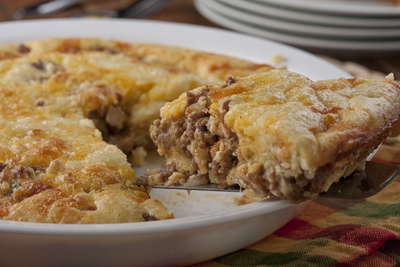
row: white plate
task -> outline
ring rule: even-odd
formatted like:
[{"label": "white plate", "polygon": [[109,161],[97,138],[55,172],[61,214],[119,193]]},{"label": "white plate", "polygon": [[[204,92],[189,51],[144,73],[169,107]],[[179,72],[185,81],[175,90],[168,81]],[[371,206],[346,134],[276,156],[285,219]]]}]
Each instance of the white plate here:
[{"label": "white plate", "polygon": [[341,14],[322,14],[318,12],[308,12],[304,10],[295,9],[284,6],[279,6],[262,1],[256,1],[256,2],[245,0],[220,0],[217,2],[222,2],[227,5],[241,9],[243,12],[247,12],[256,16],[268,17],[291,22],[299,22],[304,24],[347,27],[357,27],[366,29],[387,28],[393,28],[400,27],[400,17],[360,17],[348,15],[348,16]]},{"label": "white plate", "polygon": [[[227,254],[251,244],[274,232],[293,218],[307,203],[293,205],[283,200],[271,199],[239,207],[233,202],[237,194],[225,193],[205,193],[192,191],[190,195],[184,192],[153,190],[151,195],[162,200],[168,208],[174,210],[177,219],[162,221],[105,225],[58,225],[0,221],[0,258],[3,266],[178,266],[199,262]],[[258,62],[268,62],[273,54],[285,55],[288,69],[302,73],[314,79],[350,77],[347,73],[328,63],[303,51],[273,42],[223,30],[172,23],[129,20],[59,19],[0,23],[0,43],[18,43],[33,39],[55,37],[93,37],[113,39],[132,42],[151,43],[180,46],[230,55]],[[153,167],[158,167],[157,163],[152,163]]]},{"label": "white plate", "polygon": [[[400,39],[400,28],[381,29],[361,28],[338,27],[309,24],[305,24],[295,21],[289,21],[286,19],[282,20],[274,18],[270,18],[264,15],[257,15],[253,13],[248,13],[241,9],[231,6],[232,3],[238,3],[242,1],[222,0],[224,1],[206,0],[202,0],[202,4],[210,8],[231,19],[245,22],[251,25],[265,27],[288,34],[300,34],[312,37],[361,41],[362,40],[376,41],[382,38],[395,38]],[[250,6],[251,2],[245,2]]]},{"label": "white plate", "polygon": [[306,0],[278,0],[280,1],[272,0],[252,0],[255,1],[262,2],[293,9],[298,9],[307,11],[311,11],[329,14],[337,14],[357,16],[374,17],[381,17],[385,16],[398,17],[400,16],[400,7],[394,4],[388,2],[376,0]]},{"label": "white plate", "polygon": [[252,25],[242,21],[225,16],[213,9],[205,5],[202,1],[196,0],[195,3],[197,10],[204,16],[214,22],[227,28],[277,41],[304,48],[323,49],[339,52],[343,51],[347,51],[359,53],[372,52],[394,52],[400,50],[400,40],[396,41],[361,41],[321,38],[304,35],[287,33],[266,27]]}]

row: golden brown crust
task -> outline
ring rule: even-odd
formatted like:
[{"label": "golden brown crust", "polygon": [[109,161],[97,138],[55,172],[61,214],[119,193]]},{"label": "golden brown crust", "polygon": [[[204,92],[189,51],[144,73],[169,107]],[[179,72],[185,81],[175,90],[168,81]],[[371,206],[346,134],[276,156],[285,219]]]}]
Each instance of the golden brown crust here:
[{"label": "golden brown crust", "polygon": [[244,60],[222,55],[210,53],[206,53],[189,49],[185,49],[177,47],[172,47],[157,45],[135,44],[129,53],[151,62],[158,62],[176,67],[196,74],[211,83],[215,83],[219,84],[225,80],[229,75],[237,77],[244,77],[254,73],[266,71],[273,69],[272,66],[265,64],[258,64]]},{"label": "golden brown crust", "polygon": [[[160,65],[173,71],[186,71],[195,74],[210,83],[220,83],[224,81],[228,75],[239,77],[243,77],[258,72],[268,71],[274,68],[267,64],[257,64],[249,61],[227,56],[212,53],[208,53],[185,48],[168,46],[148,44],[132,44],[118,41],[86,38],[76,39],[53,39],[37,40],[26,42],[18,46],[14,45],[9,45],[7,49],[0,47],[0,50],[8,50],[12,58],[29,54],[41,54],[49,52],[76,53],[99,51],[114,54],[119,52],[137,59],[143,62]],[[20,49],[21,45],[26,49]],[[18,49],[25,52],[18,52]]]}]

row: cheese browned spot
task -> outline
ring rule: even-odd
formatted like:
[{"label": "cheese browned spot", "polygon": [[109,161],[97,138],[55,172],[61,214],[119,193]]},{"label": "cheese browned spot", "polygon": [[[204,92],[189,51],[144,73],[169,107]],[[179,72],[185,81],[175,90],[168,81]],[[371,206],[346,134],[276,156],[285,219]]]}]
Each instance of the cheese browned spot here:
[{"label": "cheese browned spot", "polygon": [[288,200],[295,203],[314,198],[343,176],[347,176],[357,169],[362,169],[366,158],[400,123],[398,119],[400,114],[400,84],[389,77],[385,80],[347,79],[329,80],[314,82],[299,74],[282,70],[273,70],[243,78],[229,78],[224,85],[201,87],[181,95],[178,99],[165,105],[161,110],[161,119],[154,122],[151,135],[160,155],[164,155],[170,168],[167,176],[163,173],[150,173],[150,183],[166,185],[216,183],[221,187],[237,184],[263,198],[272,195]]}]

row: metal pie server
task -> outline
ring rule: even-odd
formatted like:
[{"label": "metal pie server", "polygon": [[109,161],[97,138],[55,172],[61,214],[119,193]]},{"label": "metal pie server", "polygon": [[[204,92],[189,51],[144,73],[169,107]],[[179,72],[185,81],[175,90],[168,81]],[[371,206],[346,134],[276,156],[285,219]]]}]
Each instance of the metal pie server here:
[{"label": "metal pie server", "polygon": [[[361,199],[369,197],[376,194],[389,184],[392,181],[400,178],[400,165],[372,162],[368,161],[364,171],[358,171],[354,172],[349,176],[332,185],[327,192],[320,193],[319,197],[328,198],[353,199]],[[233,187],[225,189],[218,188],[218,184],[204,184],[206,185],[194,186],[152,186],[152,188],[174,189],[193,190],[213,191],[234,192],[239,192],[243,191],[243,188],[237,187]]]}]

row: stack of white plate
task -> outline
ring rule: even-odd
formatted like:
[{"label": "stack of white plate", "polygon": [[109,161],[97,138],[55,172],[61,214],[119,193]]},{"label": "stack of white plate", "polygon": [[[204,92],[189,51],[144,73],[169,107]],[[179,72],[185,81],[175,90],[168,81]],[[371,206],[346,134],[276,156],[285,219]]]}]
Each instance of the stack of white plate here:
[{"label": "stack of white plate", "polygon": [[387,1],[381,0],[259,0],[196,0],[195,5],[199,12],[208,19],[224,27],[300,47],[320,50],[360,52],[366,54],[372,52],[400,52],[400,7]]}]

